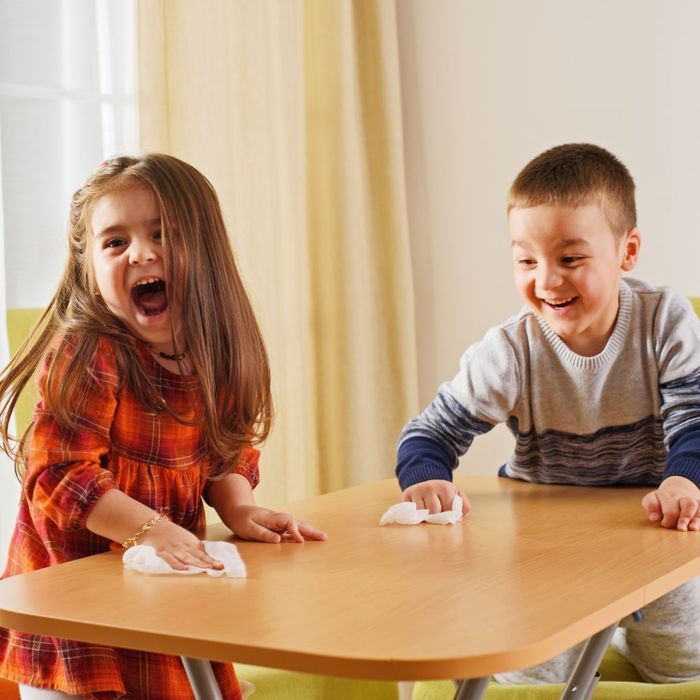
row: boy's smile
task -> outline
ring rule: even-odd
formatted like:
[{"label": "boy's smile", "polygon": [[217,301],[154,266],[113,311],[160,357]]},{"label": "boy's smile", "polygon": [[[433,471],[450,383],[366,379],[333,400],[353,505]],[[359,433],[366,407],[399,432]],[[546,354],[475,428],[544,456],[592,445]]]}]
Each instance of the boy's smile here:
[{"label": "boy's smile", "polygon": [[613,231],[599,203],[588,203],[576,207],[547,204],[524,208],[513,207],[508,218],[512,242],[516,288],[529,307],[550,326],[571,350],[581,355],[591,356],[602,352],[614,327],[618,308],[620,278],[623,272],[633,269],[638,255],[640,240],[637,228],[620,235]]},{"label": "boy's smile", "polygon": [[96,285],[103,300],[112,313],[125,323],[134,335],[158,350],[172,353],[171,320],[162,252],[160,213],[153,194],[146,187],[136,185],[101,197],[94,205],[90,219],[90,226],[93,237],[91,255]]}]

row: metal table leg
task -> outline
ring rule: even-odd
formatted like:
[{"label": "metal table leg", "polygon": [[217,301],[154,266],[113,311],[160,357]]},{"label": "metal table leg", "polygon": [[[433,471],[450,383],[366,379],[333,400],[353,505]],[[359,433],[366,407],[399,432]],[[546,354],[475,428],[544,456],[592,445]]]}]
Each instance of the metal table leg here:
[{"label": "metal table leg", "polygon": [[584,646],[564,690],[560,696],[560,700],[589,700],[599,679],[598,668],[608,646],[618,625],[617,622],[592,636]]},{"label": "metal table leg", "polygon": [[489,676],[484,677],[455,681],[458,685],[454,700],[480,700],[482,697],[489,683],[491,677]]},{"label": "metal table leg", "polygon": [[[575,666],[561,695],[559,700],[591,700],[594,690],[600,678],[598,668],[618,625],[617,622],[592,636],[583,647]],[[478,678],[459,681],[454,682],[459,686],[453,700],[481,700],[491,678],[489,677]]]},{"label": "metal table leg", "polygon": [[194,694],[196,700],[223,700],[220,690],[209,661],[201,659],[197,659],[183,656],[181,659]]},{"label": "metal table leg", "polygon": [[[590,700],[599,679],[598,667],[618,625],[616,623],[592,636],[584,646],[565,688],[560,696],[560,700]],[[223,700],[209,661],[200,659],[181,657],[186,672],[194,693],[196,700]],[[459,681],[454,700],[481,700],[490,680],[489,676]]]}]

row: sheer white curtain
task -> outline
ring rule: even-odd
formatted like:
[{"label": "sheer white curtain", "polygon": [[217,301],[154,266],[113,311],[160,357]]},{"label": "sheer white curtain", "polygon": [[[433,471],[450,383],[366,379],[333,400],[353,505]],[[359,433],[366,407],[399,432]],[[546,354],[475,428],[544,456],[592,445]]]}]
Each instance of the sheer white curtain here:
[{"label": "sheer white curtain", "polygon": [[[7,545],[13,526],[14,514],[19,495],[19,482],[15,479],[12,461],[0,451],[0,562],[5,562],[7,551]],[[3,200],[0,196],[0,270],[5,270],[4,249],[5,236]],[[6,325],[0,322],[0,362],[3,366],[9,359]],[[0,318],[6,318],[6,303],[5,284],[0,284]],[[0,162],[2,162],[2,134],[0,130]],[[2,191],[2,172],[0,168],[0,191]]]},{"label": "sheer white curtain", "polygon": [[[50,300],[63,268],[66,254],[65,230],[70,195],[102,160],[117,153],[135,152],[138,145],[136,98],[136,43],[135,0],[0,0],[0,321],[0,361],[4,365],[8,359],[6,315],[8,309],[45,306]],[[17,509],[18,487],[10,460],[0,452],[0,570],[4,564],[9,536]]]}]

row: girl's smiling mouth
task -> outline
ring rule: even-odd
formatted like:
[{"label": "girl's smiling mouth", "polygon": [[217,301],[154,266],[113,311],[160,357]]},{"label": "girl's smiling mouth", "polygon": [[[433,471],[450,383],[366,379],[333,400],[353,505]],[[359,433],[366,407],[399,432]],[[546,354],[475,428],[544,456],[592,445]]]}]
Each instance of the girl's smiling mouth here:
[{"label": "girl's smiling mouth", "polygon": [[131,298],[134,303],[141,313],[147,316],[155,316],[164,312],[168,307],[168,300],[165,281],[157,277],[152,277],[141,280],[135,284],[131,291]]}]

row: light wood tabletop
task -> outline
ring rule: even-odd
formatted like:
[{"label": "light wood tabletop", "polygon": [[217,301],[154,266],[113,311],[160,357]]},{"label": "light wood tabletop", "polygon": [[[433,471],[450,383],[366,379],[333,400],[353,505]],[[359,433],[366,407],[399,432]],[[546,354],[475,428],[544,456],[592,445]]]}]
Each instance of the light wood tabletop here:
[{"label": "light wood tabletop", "polygon": [[[472,512],[458,525],[378,526],[380,515],[401,497],[394,479],[366,484],[291,505],[285,509],[329,532],[329,541],[273,545],[235,541],[248,569],[248,579],[211,578],[207,576],[150,576],[123,570],[119,552],[103,554],[0,581],[0,626],[94,642],[214,660],[233,661],[336,676],[391,680],[477,677],[541,662],[640,608],[700,572],[700,534],[669,531],[647,522],[639,502],[647,489],[588,488],[534,485],[493,477],[462,477],[455,479],[472,500]],[[229,533],[221,524],[209,527],[207,539],[226,539]]]}]

